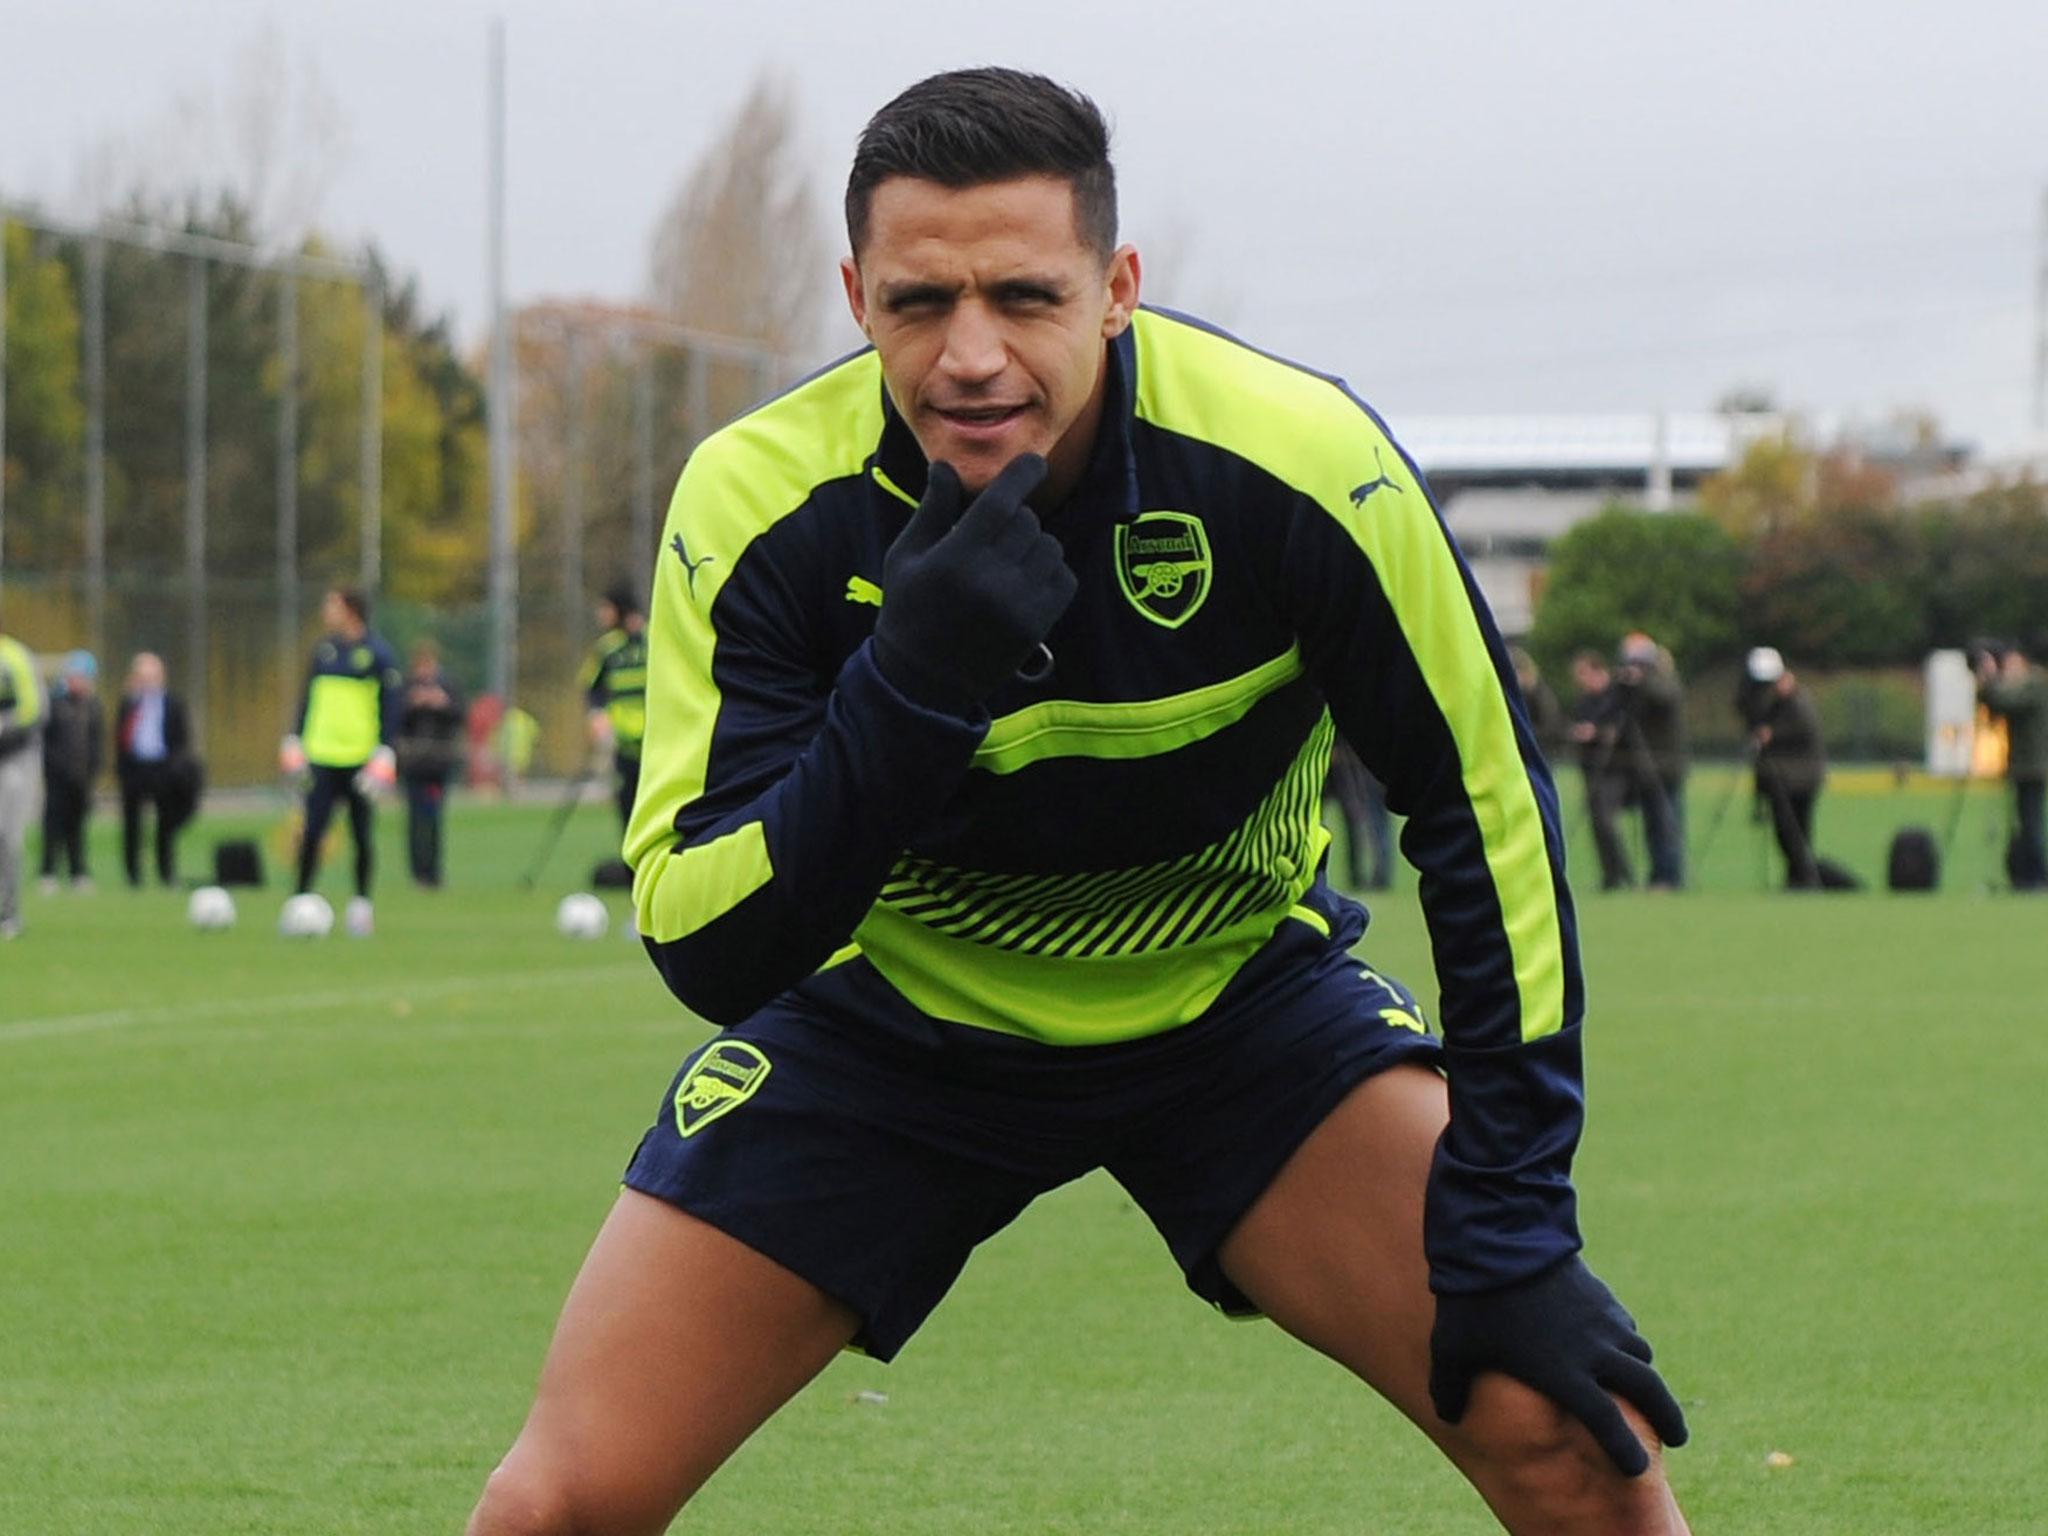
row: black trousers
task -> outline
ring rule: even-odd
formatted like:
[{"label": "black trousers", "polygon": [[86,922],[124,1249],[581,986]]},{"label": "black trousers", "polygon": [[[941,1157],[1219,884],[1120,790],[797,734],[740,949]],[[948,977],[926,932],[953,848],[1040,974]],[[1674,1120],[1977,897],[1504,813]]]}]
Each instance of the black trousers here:
[{"label": "black trousers", "polygon": [[310,770],[311,780],[305,802],[303,835],[300,849],[297,890],[302,893],[310,890],[318,869],[321,844],[337,800],[346,800],[355,852],[354,879],[356,895],[369,897],[374,870],[373,807],[369,798],[356,787],[355,778],[361,766],[344,768],[314,765]]},{"label": "black trousers", "polygon": [[2048,834],[2044,834],[2044,798],[2048,798],[2048,780],[2031,778],[2013,780],[2013,787],[2016,822],[2013,876],[2014,888],[2022,890],[2048,890]]},{"label": "black trousers", "polygon": [[405,784],[408,812],[408,850],[410,871],[415,882],[425,887],[438,887],[442,882],[443,817],[447,783],[445,777],[407,777]]},{"label": "black trousers", "polygon": [[53,879],[59,872],[60,856],[72,880],[84,880],[89,874],[86,857],[85,829],[91,806],[91,787],[52,776],[46,778],[42,828],[43,836],[40,875]]},{"label": "black trousers", "polygon": [[618,782],[615,800],[623,831],[630,821],[641,771],[641,760],[637,757],[618,756],[615,760]]},{"label": "black trousers", "polygon": [[1812,826],[1819,788],[1797,791],[1789,789],[1774,775],[1762,775],[1759,780],[1759,789],[1770,808],[1774,832],[1785,861],[1788,889],[1818,889],[1822,883],[1812,845]]},{"label": "black trousers", "polygon": [[154,817],[153,840],[157,875],[163,885],[176,883],[175,827],[165,812],[170,786],[167,762],[137,762],[120,779],[124,865],[128,884],[138,887],[142,884],[143,841],[142,826],[145,809]]}]

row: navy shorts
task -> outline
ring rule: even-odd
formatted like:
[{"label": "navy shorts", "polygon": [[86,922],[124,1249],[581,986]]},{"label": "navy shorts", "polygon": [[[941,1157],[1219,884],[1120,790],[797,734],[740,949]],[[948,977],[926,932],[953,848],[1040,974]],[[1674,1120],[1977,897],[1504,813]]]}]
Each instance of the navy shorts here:
[{"label": "navy shorts", "polygon": [[854,1344],[879,1359],[891,1359],[953,1284],[973,1247],[1012,1221],[1035,1196],[1102,1166],[1155,1222],[1195,1293],[1234,1314],[1255,1311],[1221,1272],[1216,1250],[1292,1153],[1358,1081],[1405,1060],[1438,1065],[1442,1053],[1412,995],[1347,952],[1356,928],[1331,940],[1291,921],[1199,1019],[1159,1035],[1107,1045],[1056,1046],[931,1019],[898,1002],[888,1028],[786,997],[706,1043],[685,1061],[625,1174],[626,1186],[669,1202],[726,1232],[847,1304],[861,1320]]}]

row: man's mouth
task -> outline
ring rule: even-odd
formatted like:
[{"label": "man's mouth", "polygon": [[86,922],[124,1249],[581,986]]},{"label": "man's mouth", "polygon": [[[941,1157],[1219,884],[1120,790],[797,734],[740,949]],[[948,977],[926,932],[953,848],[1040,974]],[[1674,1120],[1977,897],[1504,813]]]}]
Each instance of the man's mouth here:
[{"label": "man's mouth", "polygon": [[1004,424],[1022,415],[1027,408],[1021,404],[934,407],[934,413],[950,425],[971,429],[992,427]]}]

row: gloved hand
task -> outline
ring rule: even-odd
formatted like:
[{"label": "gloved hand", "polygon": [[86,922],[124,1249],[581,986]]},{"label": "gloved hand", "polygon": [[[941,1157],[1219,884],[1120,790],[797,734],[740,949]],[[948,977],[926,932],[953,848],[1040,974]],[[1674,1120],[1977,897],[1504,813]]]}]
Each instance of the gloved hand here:
[{"label": "gloved hand", "polygon": [[1483,1371],[1499,1371],[1539,1391],[1586,1425],[1611,1460],[1626,1476],[1638,1476],[1648,1468],[1649,1456],[1608,1393],[1617,1394],[1641,1412],[1665,1445],[1682,1446],[1688,1434],[1680,1407],[1651,1365],[1652,1351],[1626,1310],[1575,1255],[1524,1281],[1489,1292],[1438,1297],[1431,1346],[1430,1394],[1437,1412],[1446,1422],[1457,1423],[1466,1411],[1474,1379]]},{"label": "gloved hand", "polygon": [[303,772],[307,765],[307,760],[300,738],[295,734],[285,736],[280,745],[278,760],[281,773],[288,776],[294,776]]},{"label": "gloved hand", "polygon": [[395,753],[389,746],[381,746],[356,774],[356,786],[360,792],[368,794],[380,793],[394,786],[397,777]]},{"label": "gloved hand", "polygon": [[1078,585],[1058,541],[1045,532],[1025,501],[1047,476],[1046,462],[1037,454],[1025,454],[1010,462],[962,514],[963,487],[951,465],[932,463],[924,500],[885,556],[882,603],[874,634],[875,662],[891,684],[918,703],[937,710],[964,714],[991,695],[1039,645],[1071,601]]}]

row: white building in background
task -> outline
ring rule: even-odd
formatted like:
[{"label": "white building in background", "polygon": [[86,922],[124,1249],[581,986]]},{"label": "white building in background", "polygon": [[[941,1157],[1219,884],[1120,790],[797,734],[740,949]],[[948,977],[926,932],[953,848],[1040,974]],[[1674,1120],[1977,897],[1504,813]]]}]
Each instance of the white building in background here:
[{"label": "white building in background", "polygon": [[1729,414],[1699,412],[1568,416],[1415,416],[1391,422],[1403,445],[1422,470],[1504,634],[1518,637],[1529,630],[1551,544],[1572,526],[1615,502],[1661,511],[1690,502],[1702,478],[1737,462],[1751,441],[1785,432],[1788,420],[1776,414]]}]

